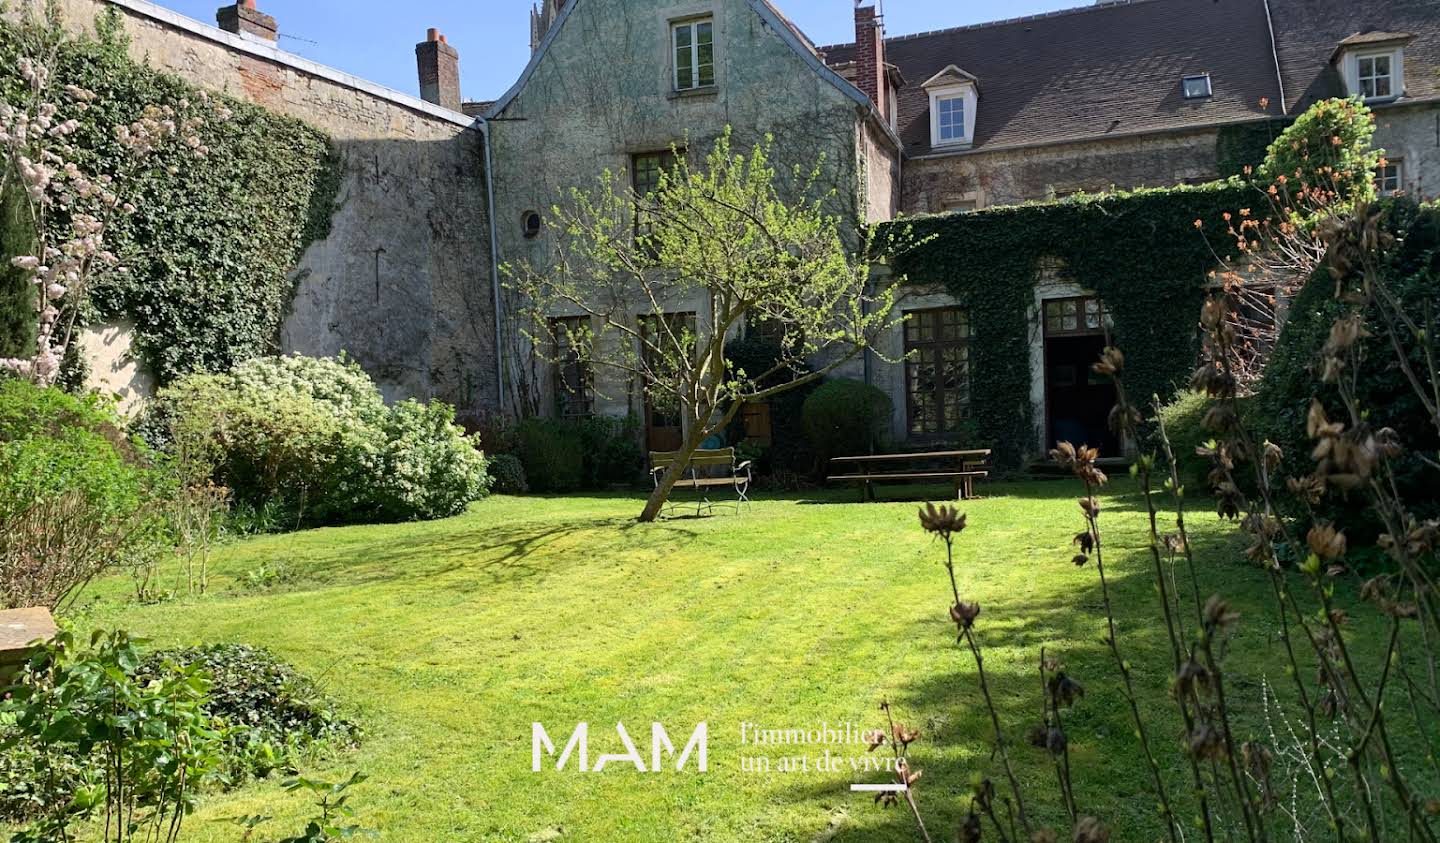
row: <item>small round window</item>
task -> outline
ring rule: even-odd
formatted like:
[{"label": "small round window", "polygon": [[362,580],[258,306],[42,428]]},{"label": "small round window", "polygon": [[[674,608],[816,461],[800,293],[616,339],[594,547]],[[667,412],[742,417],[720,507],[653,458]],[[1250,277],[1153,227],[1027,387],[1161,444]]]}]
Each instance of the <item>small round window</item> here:
[{"label": "small round window", "polygon": [[539,213],[534,211],[526,211],[522,217],[523,234],[526,239],[534,239],[540,234],[542,226],[542,219]]}]

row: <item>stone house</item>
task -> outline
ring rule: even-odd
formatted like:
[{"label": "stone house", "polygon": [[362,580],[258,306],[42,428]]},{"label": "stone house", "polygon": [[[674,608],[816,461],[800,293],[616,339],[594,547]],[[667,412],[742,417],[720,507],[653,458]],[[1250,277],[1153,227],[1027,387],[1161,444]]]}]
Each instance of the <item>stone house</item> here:
[{"label": "stone house", "polygon": [[[519,138],[525,154],[542,154],[546,144],[565,144],[570,154],[543,157],[562,169],[545,179],[576,184],[604,166],[616,168],[680,133],[709,138],[726,122],[763,131],[829,101],[850,110],[857,90],[873,107],[867,121],[840,114],[838,132],[809,130],[802,155],[842,156],[860,148],[857,193],[867,200],[853,218],[870,221],[896,214],[959,212],[1110,189],[1208,182],[1239,170],[1225,155],[1227,140],[1293,115],[1325,96],[1361,95],[1378,114],[1377,142],[1391,153],[1377,180],[1383,190],[1431,194],[1440,169],[1440,10],[1433,0],[1381,0],[1360,4],[1336,0],[1140,0],[1113,2],[987,24],[888,38],[877,2],[856,0],[854,43],[815,48],[767,2],[630,2],[615,10],[613,0],[546,0],[531,17],[535,58],[514,90],[482,116],[492,124],[498,186],[520,178],[526,188],[497,191],[494,218],[503,222],[539,205],[542,180],[505,166]],[[971,380],[968,315],[945,291],[911,287],[900,302],[911,326],[880,337],[878,352],[842,374],[865,378],[892,396],[894,439],[913,442],[953,439],[965,429]],[[1077,377],[1103,344],[1104,303],[1049,264],[1038,266],[1029,324],[1034,451],[1042,453],[1058,430],[1100,430],[1113,399],[1106,384]],[[682,84],[672,50],[689,21],[713,18],[717,72],[702,88],[717,108],[696,107]],[[564,73],[564,97],[598,107],[527,113],[525,123],[514,123],[516,99],[537,98],[535,77],[574,66],[567,39],[585,40],[587,67],[625,67],[619,74]],[[628,403],[573,397],[554,383],[542,387],[554,406],[606,412],[636,411],[633,389]],[[496,237],[506,255],[527,255],[543,248],[543,233],[527,244],[503,232]],[[815,56],[853,87],[847,91],[810,59]],[[634,63],[609,63],[616,50]],[[807,101],[818,81],[823,97]],[[875,117],[891,131],[877,132]]]},{"label": "stone house", "polygon": [[[494,102],[467,102],[460,93],[457,49],[434,29],[416,46],[420,99],[287,54],[276,46],[277,23],[248,0],[220,9],[217,30],[141,0],[61,0],[74,26],[86,30],[100,8],[116,6],[127,16],[134,55],[197,83],[305,120],[331,134],[345,161],[340,201],[329,237],[312,245],[295,270],[297,296],[280,338],[282,349],[314,354],[352,353],[392,397],[440,397],[470,417],[513,412],[521,396],[547,414],[632,413],[645,419],[649,443],[660,447],[675,434],[630,383],[599,383],[583,391],[517,341],[498,268],[510,261],[544,262],[555,246],[542,214],[571,187],[586,185],[608,168],[644,187],[675,149],[702,150],[728,125],[745,145],[773,132],[783,160],[810,164],[822,152],[845,219],[858,226],[904,214],[958,212],[1087,192],[1204,181],[1235,172],[1234,138],[1261,135],[1323,96],[1360,95],[1375,109],[1388,163],[1376,177],[1382,189],[1432,197],[1440,192],[1440,7],[1432,0],[1117,0],[1043,15],[916,34],[887,35],[877,0],[855,0],[854,43],[817,47],[769,0],[541,0],[531,13],[531,59],[512,88]],[[968,315],[942,290],[912,288],[901,302],[913,329],[881,338],[885,357],[914,353],[911,362],[892,367],[874,355],[842,373],[880,385],[895,401],[894,439],[915,442],[952,438],[965,427],[970,384]],[[1104,406],[1106,396],[1058,376],[1099,343],[1105,303],[1065,279],[1064,268],[1041,262],[1029,319],[1036,451],[1078,407]],[[126,381],[123,326],[104,326],[97,374]],[[695,302],[676,302],[675,313],[697,312]]]}]

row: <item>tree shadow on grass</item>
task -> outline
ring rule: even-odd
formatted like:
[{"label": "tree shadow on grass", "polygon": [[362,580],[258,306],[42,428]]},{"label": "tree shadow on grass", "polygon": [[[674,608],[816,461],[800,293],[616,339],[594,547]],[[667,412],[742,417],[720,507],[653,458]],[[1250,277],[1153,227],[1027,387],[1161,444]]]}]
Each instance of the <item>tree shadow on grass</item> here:
[{"label": "tree shadow on grass", "polygon": [[[378,537],[372,542],[335,547],[332,551],[307,557],[297,562],[286,590],[364,586],[403,580],[428,589],[436,579],[454,580],[448,587],[469,591],[560,573],[593,561],[593,554],[548,552],[555,544],[576,533],[613,531],[620,537],[636,525],[632,519],[598,517],[555,522],[540,521],[486,526],[400,538]],[[676,547],[695,536],[695,532],[667,522],[655,525],[646,537],[647,544],[663,549]]]}]

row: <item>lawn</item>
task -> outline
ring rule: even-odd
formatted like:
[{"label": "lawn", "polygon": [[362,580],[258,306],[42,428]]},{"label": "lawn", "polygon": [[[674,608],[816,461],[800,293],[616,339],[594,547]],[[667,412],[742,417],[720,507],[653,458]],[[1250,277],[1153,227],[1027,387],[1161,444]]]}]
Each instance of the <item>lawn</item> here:
[{"label": "lawn", "polygon": [[[951,839],[973,772],[996,775],[972,659],[955,648],[941,546],[918,528],[914,501],[860,504],[839,494],[757,501],[746,513],[636,525],[636,497],[491,498],[456,519],[430,523],[320,530],[235,542],[218,551],[210,596],[142,606],[129,601],[121,578],[100,584],[80,621],[86,626],[124,626],[160,645],[234,641],[265,645],[316,677],[369,731],[361,748],[320,758],[307,774],[337,778],[359,769],[371,777],[353,796],[363,822],[389,841],[583,841],[587,843],[673,843],[677,841],[907,841],[917,839],[906,812],[882,809],[847,786],[885,776],[850,771],[780,771],[777,762],[786,755],[823,755],[825,747],[743,746],[741,724],[783,729],[833,724],[881,725],[880,699],[925,733],[910,754],[924,774],[917,797],[939,839]],[[1111,661],[1100,640],[1103,618],[1095,568],[1071,565],[1071,538],[1080,527],[1076,484],[1056,481],[985,486],[985,499],[966,503],[970,526],[957,542],[960,588],[984,607],[978,626],[999,705],[1036,815],[1059,821],[1052,766],[1022,738],[1039,713],[1038,655],[1042,646],[1061,657],[1089,692],[1068,721],[1081,808],[1113,824],[1117,841],[1153,840],[1160,829]],[[1161,753],[1172,766],[1179,726],[1163,696],[1168,673],[1163,630],[1156,621],[1143,515],[1133,494],[1104,500],[1110,571],[1128,654],[1155,715]],[[1269,589],[1260,573],[1239,561],[1232,530],[1207,512],[1193,517],[1205,594],[1222,590],[1243,616],[1229,655],[1233,698],[1260,729],[1261,677],[1284,687],[1283,656],[1268,614]],[[531,769],[532,722],[542,721],[559,746],[581,720],[592,725],[591,756],[622,752],[613,724],[623,720],[649,763],[650,722],[663,722],[678,747],[700,720],[709,724],[709,771],[644,773],[615,762],[599,773]],[[276,816],[272,830],[293,833],[307,806],[272,780],[209,796],[187,826],[186,841],[236,840],[239,833],[223,819],[257,813]],[[770,773],[742,770],[746,756],[772,758]],[[836,756],[865,755],[863,746],[832,746]]]}]

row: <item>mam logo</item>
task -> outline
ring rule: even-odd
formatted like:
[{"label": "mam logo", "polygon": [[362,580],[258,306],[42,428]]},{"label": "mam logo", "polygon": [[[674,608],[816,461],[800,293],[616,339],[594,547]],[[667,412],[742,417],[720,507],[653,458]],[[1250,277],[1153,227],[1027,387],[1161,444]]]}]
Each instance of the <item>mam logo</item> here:
[{"label": "mam logo", "polygon": [[[578,756],[578,772],[602,772],[608,763],[630,763],[640,772],[661,772],[663,768],[662,755],[674,757],[675,748],[662,723],[652,723],[650,766],[648,767],[623,723],[617,722],[615,729],[620,744],[625,752],[599,755],[592,768],[589,763],[589,724],[582,722],[577,725],[560,753],[555,765],[555,770],[563,770],[572,756]],[[708,731],[707,724],[703,722],[697,725],[675,762],[675,771],[682,771],[693,752],[696,758],[698,772],[707,772],[707,751]],[[541,723],[535,721],[532,725],[532,772],[542,771],[542,755],[555,756],[556,746]]]}]

